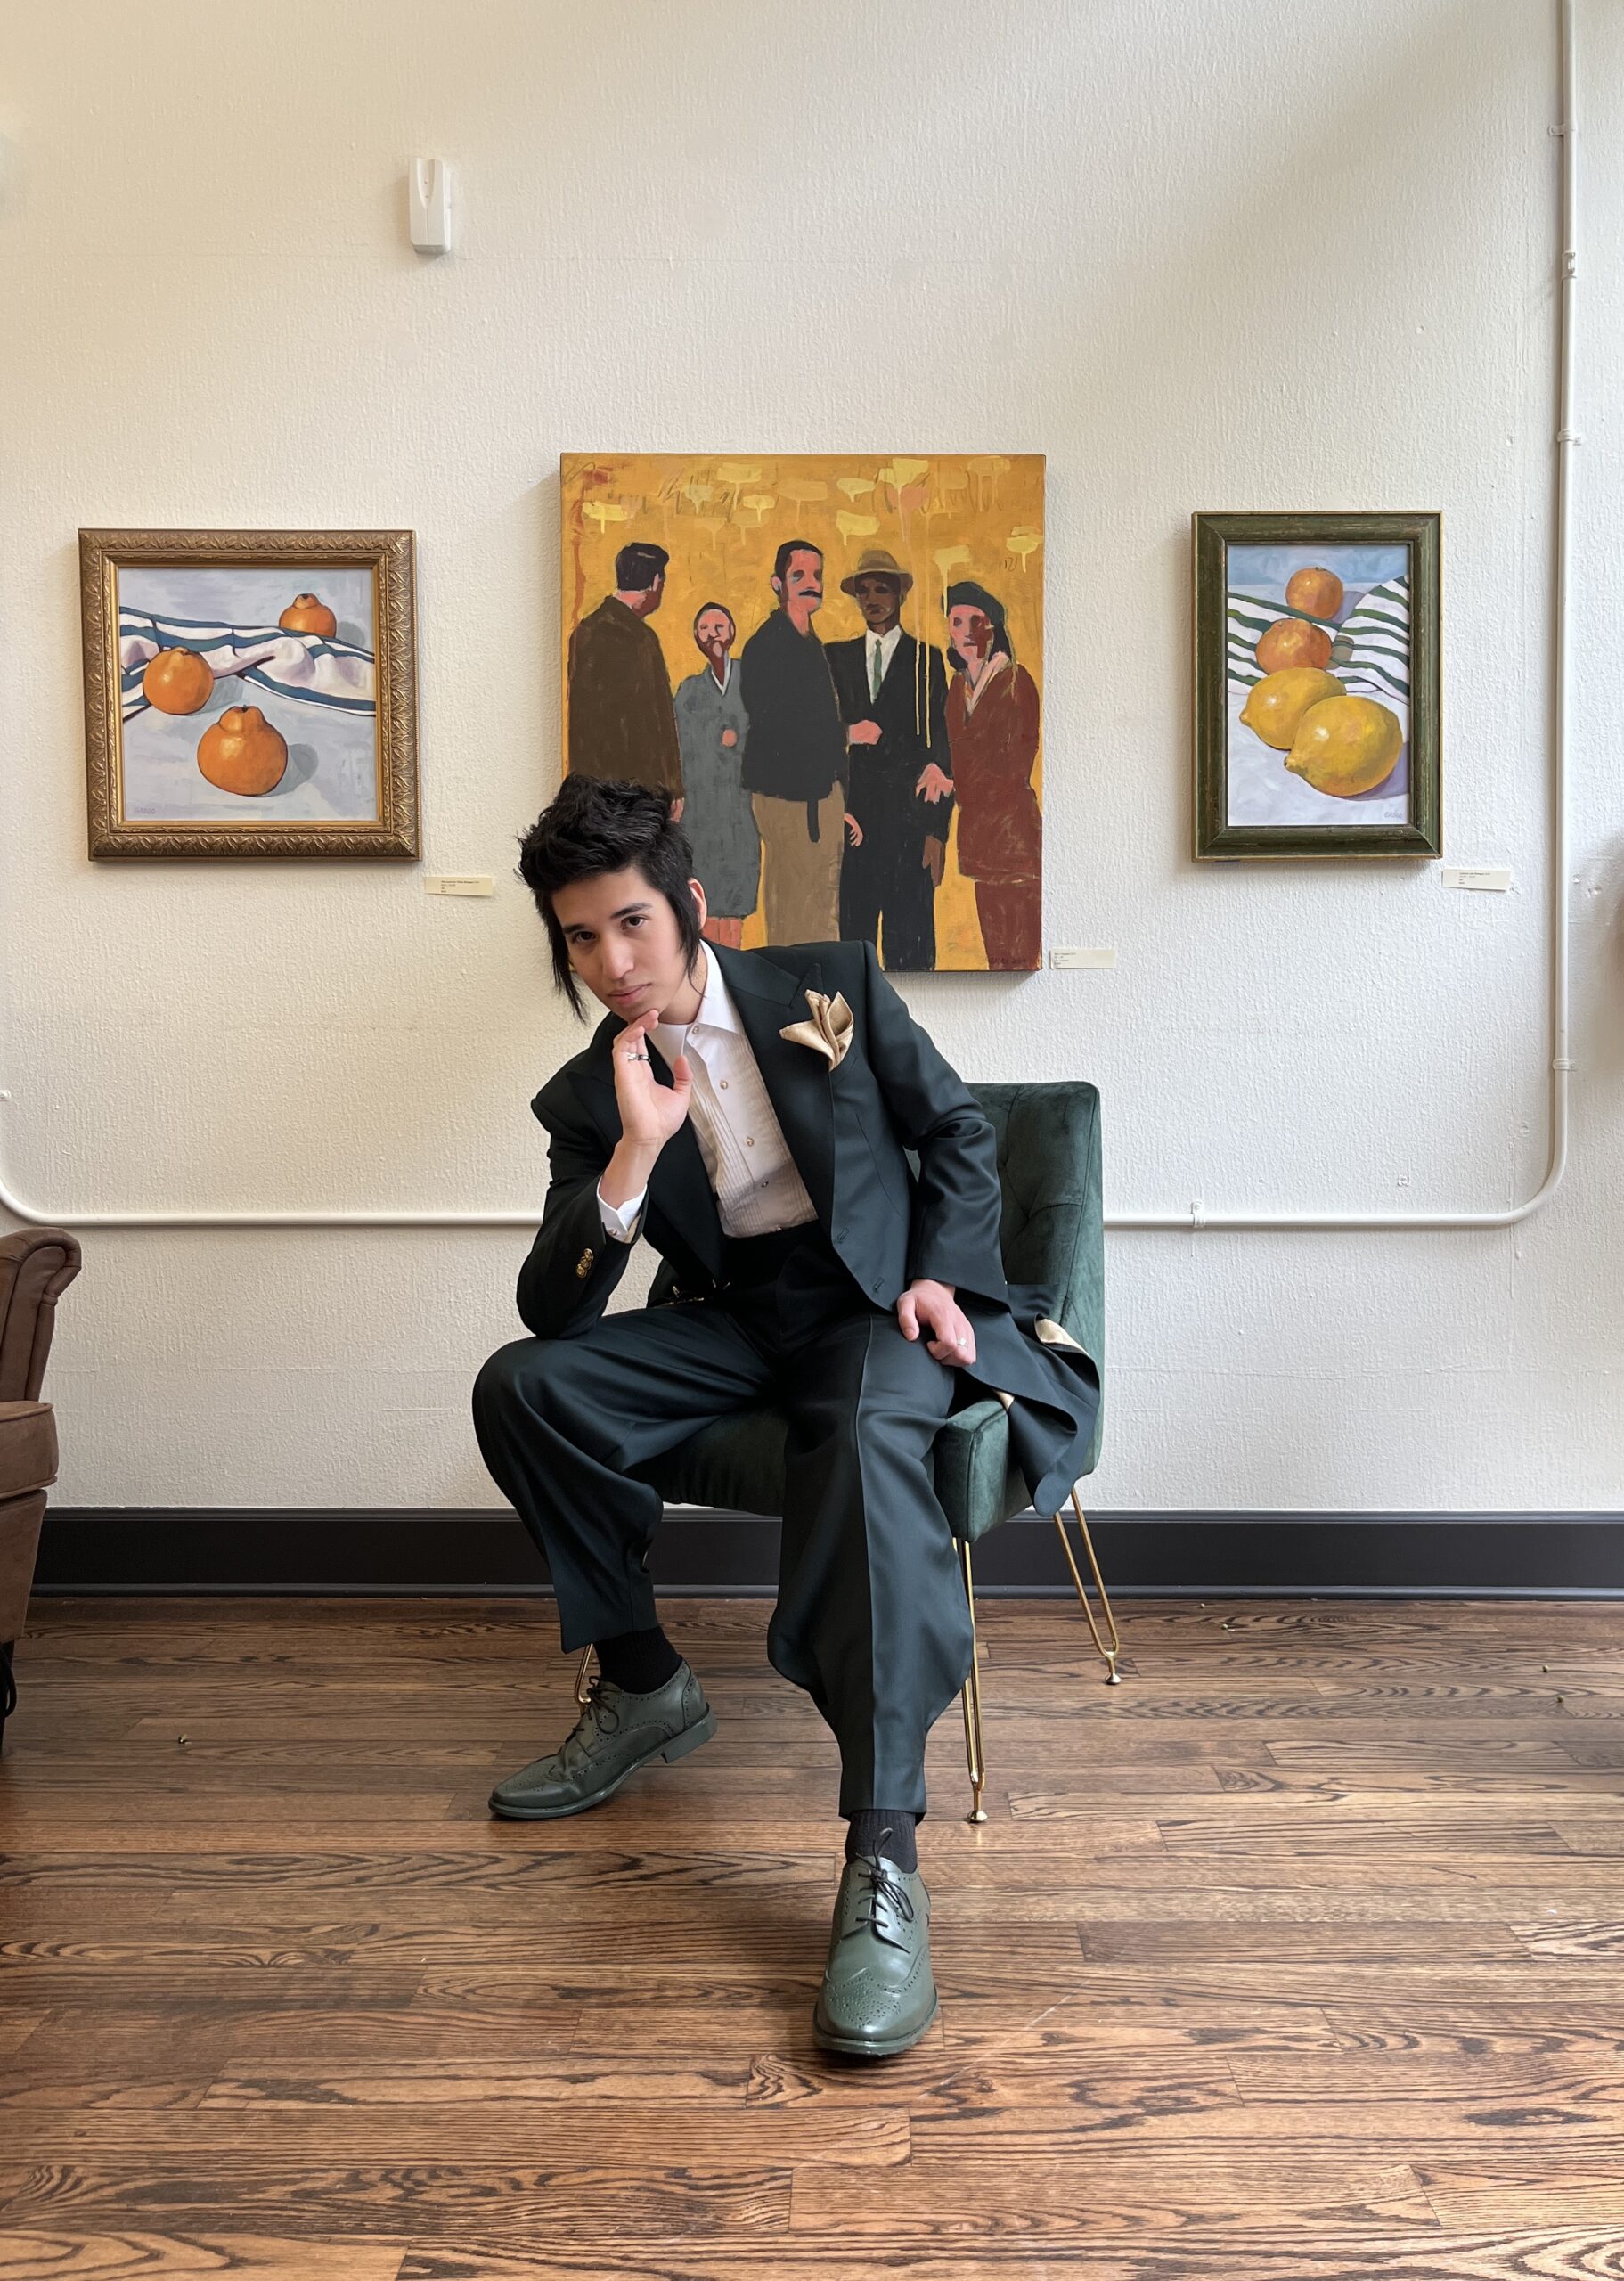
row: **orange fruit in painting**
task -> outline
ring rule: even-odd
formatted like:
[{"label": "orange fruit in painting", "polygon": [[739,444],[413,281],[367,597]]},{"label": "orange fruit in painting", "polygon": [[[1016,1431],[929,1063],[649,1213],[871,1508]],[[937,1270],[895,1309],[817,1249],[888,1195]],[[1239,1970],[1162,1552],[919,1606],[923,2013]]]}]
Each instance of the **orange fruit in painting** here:
[{"label": "orange fruit in painting", "polygon": [[314,634],[330,640],[335,637],[337,631],[336,615],[315,594],[307,593],[296,595],[293,601],[281,614],[278,623],[282,629],[293,632]]},{"label": "orange fruit in painting", "polygon": [[1290,667],[1326,668],[1329,663],[1334,638],[1326,629],[1296,617],[1285,617],[1272,624],[1259,640],[1254,655],[1265,674]]},{"label": "orange fruit in painting", "polygon": [[279,782],[288,764],[287,742],[257,706],[230,708],[205,732],[200,742],[197,757],[200,770],[208,781],[233,793],[252,796],[266,793]]},{"label": "orange fruit in painting", "polygon": [[188,648],[160,650],[147,664],[143,677],[143,692],[153,708],[173,715],[186,715],[199,710],[208,699],[214,689],[214,676],[206,658]]},{"label": "orange fruit in painting", "polygon": [[1285,587],[1285,599],[1291,608],[1321,618],[1334,617],[1342,602],[1344,593],[1343,582],[1334,573],[1322,567],[1303,568],[1293,574]]}]

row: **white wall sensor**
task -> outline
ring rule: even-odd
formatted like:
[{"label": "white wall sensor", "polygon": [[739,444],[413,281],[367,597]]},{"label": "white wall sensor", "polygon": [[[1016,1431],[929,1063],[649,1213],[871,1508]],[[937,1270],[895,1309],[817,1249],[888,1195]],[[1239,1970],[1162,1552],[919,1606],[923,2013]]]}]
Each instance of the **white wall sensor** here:
[{"label": "white wall sensor", "polygon": [[420,251],[439,254],[451,249],[450,172],[445,160],[419,159],[411,163],[408,177],[411,236],[413,246]]}]

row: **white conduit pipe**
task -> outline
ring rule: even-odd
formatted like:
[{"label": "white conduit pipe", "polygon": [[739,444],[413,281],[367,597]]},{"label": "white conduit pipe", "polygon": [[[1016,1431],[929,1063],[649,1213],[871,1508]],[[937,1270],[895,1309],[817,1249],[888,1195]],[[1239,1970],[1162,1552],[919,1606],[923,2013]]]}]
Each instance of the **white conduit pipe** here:
[{"label": "white conduit pipe", "polygon": [[[1559,1186],[1566,1166],[1571,1061],[1569,1055],[1568,731],[1570,705],[1569,585],[1571,454],[1580,439],[1572,428],[1572,304],[1576,269],[1576,58],[1572,0],[1557,0],[1562,120],[1550,130],[1560,144],[1558,420],[1555,443],[1554,682],[1552,696],[1552,1037],[1549,1154],[1546,1173],[1539,1189],[1523,1203],[1501,1212],[1387,1213],[1345,1211],[1282,1213],[1261,1209],[1208,1211],[1198,1202],[1184,1212],[1107,1213],[1107,1228],[1148,1230],[1358,1230],[1490,1229],[1514,1226],[1541,1208]],[[14,1196],[0,1172],[0,1204],[23,1222],[71,1228],[272,1227],[535,1227],[537,1210],[165,1211],[67,1214],[42,1211]],[[0,1089],[0,1105],[10,1101],[9,1092]]]}]

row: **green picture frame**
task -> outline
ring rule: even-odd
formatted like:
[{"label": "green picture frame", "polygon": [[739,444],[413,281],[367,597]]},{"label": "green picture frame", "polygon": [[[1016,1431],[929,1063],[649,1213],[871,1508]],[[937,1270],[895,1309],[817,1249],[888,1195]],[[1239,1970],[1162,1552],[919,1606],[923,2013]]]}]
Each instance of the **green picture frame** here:
[{"label": "green picture frame", "polygon": [[1435,511],[1195,513],[1192,517],[1194,854],[1196,860],[1440,858],[1440,515]]}]

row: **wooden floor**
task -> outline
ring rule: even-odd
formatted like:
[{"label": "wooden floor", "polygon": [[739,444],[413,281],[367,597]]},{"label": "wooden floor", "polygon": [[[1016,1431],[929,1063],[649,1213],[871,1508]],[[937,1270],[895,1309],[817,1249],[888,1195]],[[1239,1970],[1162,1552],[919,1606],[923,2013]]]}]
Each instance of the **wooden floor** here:
[{"label": "wooden floor", "polygon": [[766,1665],[764,1602],[666,1604],[720,1717],[714,1743],[568,1822],[516,1826],[486,1817],[491,1780],[558,1741],[574,1710],[548,1602],[37,1601],[0,1770],[0,2277],[273,2276],[280,2281],[529,2281],[543,2276],[869,2281],[884,2274],[1248,2281],[1624,2274],[1624,1608],[1587,1604],[1120,1603],[1126,1682],[1107,1690],[1074,1607],[1006,1601],[982,1610],[991,1819],[971,1828],[957,1712],[933,1735],[920,1863],[931,1888],[941,2017],[912,2053],[867,2066],[820,2056],[809,2032],[840,1858],[833,1748],[813,1709]]}]

